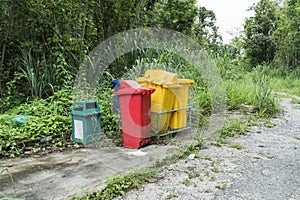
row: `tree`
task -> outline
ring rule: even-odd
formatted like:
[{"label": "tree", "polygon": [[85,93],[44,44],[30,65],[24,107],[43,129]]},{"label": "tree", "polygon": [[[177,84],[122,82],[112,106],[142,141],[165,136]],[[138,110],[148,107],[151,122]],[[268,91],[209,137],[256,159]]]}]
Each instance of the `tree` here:
[{"label": "tree", "polygon": [[208,10],[204,7],[199,6],[198,11],[198,15],[195,23],[193,29],[193,36],[202,46],[215,52],[217,52],[217,50],[220,46],[222,41],[222,38],[218,32],[218,28],[216,25],[216,19],[215,14],[212,10]]},{"label": "tree", "polygon": [[276,62],[288,68],[293,69],[300,66],[300,58],[299,60],[300,55],[300,0],[287,0],[284,4],[279,10],[280,19],[278,20],[277,29],[274,34],[275,38],[277,42],[278,46],[276,53]]},{"label": "tree", "polygon": [[194,25],[196,19],[197,13],[196,0],[168,0],[164,3],[158,3],[158,7],[159,11],[160,14],[158,19],[157,20],[159,26],[161,27],[170,29],[181,32],[188,35],[191,35],[193,25]]},{"label": "tree", "polygon": [[273,34],[276,29],[276,23],[277,18],[276,11],[277,4],[270,0],[261,0],[258,4],[250,8],[250,10],[254,10],[256,16],[246,19],[244,26],[244,30],[245,34],[243,47],[245,51],[246,58],[250,63],[254,67],[259,64],[267,63],[267,64],[272,62],[275,56],[276,44],[273,37]]},{"label": "tree", "polygon": [[[21,93],[25,96],[40,97],[46,97],[52,94],[53,90],[61,89],[66,85],[71,85],[79,65],[89,52],[106,39],[120,32],[134,28],[152,26],[172,29],[188,35],[194,38],[207,48],[212,47],[217,40],[217,29],[214,25],[215,19],[214,13],[203,8],[197,9],[196,0],[85,0],[72,1],[68,0],[2,0],[0,4],[1,11],[0,16],[0,98],[4,97],[8,90],[8,82],[13,81],[14,93]],[[116,64],[120,66],[131,66],[140,55],[137,51],[119,59]],[[28,82],[25,86],[19,82]]]}]

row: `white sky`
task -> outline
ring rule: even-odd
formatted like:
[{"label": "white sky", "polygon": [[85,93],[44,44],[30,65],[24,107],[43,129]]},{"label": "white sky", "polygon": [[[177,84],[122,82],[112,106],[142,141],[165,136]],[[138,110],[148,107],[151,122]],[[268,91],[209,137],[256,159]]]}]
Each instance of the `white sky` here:
[{"label": "white sky", "polygon": [[243,28],[242,24],[243,25],[245,18],[249,17],[254,15],[254,13],[246,10],[255,3],[259,3],[259,0],[198,0],[198,5],[204,6],[205,7],[209,10],[213,10],[216,16],[217,21],[216,24],[219,28],[219,32],[222,36],[223,40],[224,43],[228,43],[233,37],[238,35],[241,30],[242,32]]}]

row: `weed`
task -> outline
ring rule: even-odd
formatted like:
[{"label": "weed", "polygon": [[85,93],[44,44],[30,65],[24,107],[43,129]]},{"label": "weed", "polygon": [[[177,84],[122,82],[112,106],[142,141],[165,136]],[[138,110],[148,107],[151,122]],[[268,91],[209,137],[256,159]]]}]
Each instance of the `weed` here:
[{"label": "weed", "polygon": [[178,197],[178,194],[177,196],[175,192],[176,190],[173,186],[171,194],[168,194],[165,199],[165,200],[172,199]]},{"label": "weed", "polygon": [[298,99],[294,97],[294,99],[293,97],[290,103],[293,104],[300,104],[300,99]]},{"label": "weed", "polygon": [[218,130],[216,131],[220,138],[232,137],[236,135],[244,135],[246,133],[246,129],[248,124],[248,121],[244,119],[242,119],[236,118],[229,122],[225,122],[224,126]]},{"label": "weed", "polygon": [[0,199],[3,200],[25,200],[21,198],[14,198],[6,196],[4,193],[0,192]]},{"label": "weed", "polygon": [[217,177],[213,176],[208,180],[213,181],[217,180],[216,179],[216,178]]},{"label": "weed", "polygon": [[192,180],[189,179],[189,178],[185,178],[187,179],[184,179],[182,183],[186,186],[188,187],[192,185],[193,184]]},{"label": "weed", "polygon": [[227,104],[228,110],[238,110],[242,108],[241,106],[244,105],[251,105],[253,101],[254,92],[254,88],[253,81],[247,76],[244,77],[246,78],[239,80],[232,81],[234,80],[225,81],[224,86],[225,84],[225,88],[227,99]]},{"label": "weed", "polygon": [[189,171],[188,171],[187,175],[188,173],[188,178],[190,179],[198,177],[200,177],[200,173],[199,172]]},{"label": "weed", "polygon": [[207,156],[205,156],[204,159],[210,161],[214,160],[210,157],[208,156]]},{"label": "weed", "polygon": [[221,172],[221,170],[215,166],[211,169],[212,172],[219,173]]},{"label": "weed", "polygon": [[229,188],[229,187],[230,186],[225,183],[221,184],[219,184],[215,186],[216,188],[221,190],[225,190]]},{"label": "weed", "polygon": [[[85,200],[90,199],[111,199],[118,196],[124,196],[125,192],[133,188],[137,188],[142,182],[146,181],[151,178],[155,177],[156,173],[156,169],[163,165],[173,163],[180,159],[186,158],[188,156],[192,153],[196,153],[200,147],[204,144],[204,136],[196,136],[194,141],[190,142],[186,144],[181,148],[176,151],[170,156],[168,156],[162,160],[158,160],[151,166],[142,172],[136,172],[125,175],[119,176],[112,176],[108,178],[107,186],[102,190],[98,192],[94,192],[93,194],[87,195],[83,197],[73,197],[72,200],[79,199]],[[183,183],[187,185],[192,185],[192,180],[191,182],[188,177]],[[190,174],[190,176],[195,177],[201,176],[197,173],[193,173],[195,174]]]},{"label": "weed", "polygon": [[292,75],[288,75],[290,76],[282,77],[276,77],[271,79],[270,82],[274,90],[278,91],[279,92],[283,92],[290,95],[295,95],[299,96],[300,95],[300,91],[299,89],[300,85],[300,81],[299,78]]},{"label": "weed", "polygon": [[294,136],[294,139],[299,140],[300,140],[300,137]]},{"label": "weed", "polygon": [[195,140],[188,142],[182,147],[178,148],[179,149],[174,150],[173,154],[168,156],[162,160],[158,160],[154,163],[153,167],[158,167],[166,164],[170,164],[175,162],[180,159],[186,158],[187,157],[191,154],[195,154],[195,157],[199,157],[199,148],[201,148],[203,146],[204,142],[204,137],[200,135],[196,135],[195,138]]},{"label": "weed", "polygon": [[76,197],[70,198],[74,200],[77,199],[85,200],[92,199],[112,199],[119,196],[124,196],[125,192],[131,189],[136,188],[140,185],[146,180],[152,178],[154,178],[156,174],[156,170],[149,170],[151,171],[141,172],[142,171],[123,175],[119,175],[109,176],[108,179],[107,185],[105,188],[98,192],[94,192],[93,194],[87,195],[83,197]]},{"label": "weed", "polygon": [[[4,168],[0,170],[0,175],[6,172],[10,177],[11,181],[11,184],[14,191],[15,193],[15,183],[13,178],[7,167]],[[17,198],[12,198],[5,195],[4,193],[0,192],[0,199],[3,200],[23,200],[25,199]]]},{"label": "weed", "polygon": [[175,194],[175,190],[177,189],[173,188],[172,187],[172,191],[170,195],[169,193],[165,198],[165,200],[166,200],[172,199],[177,197],[179,196]]},{"label": "weed", "polygon": [[207,189],[206,189],[202,192],[207,193],[212,193],[213,191],[213,190],[209,188]]},{"label": "weed", "polygon": [[274,159],[276,157],[272,155],[267,155],[266,158],[269,159]]},{"label": "weed", "polygon": [[274,123],[267,122],[269,123],[265,123],[265,127],[270,128],[272,128],[276,126],[276,124]]},{"label": "weed", "polygon": [[235,148],[239,150],[241,150],[243,148],[241,144],[232,142],[228,144],[230,145],[229,146],[232,148]]}]

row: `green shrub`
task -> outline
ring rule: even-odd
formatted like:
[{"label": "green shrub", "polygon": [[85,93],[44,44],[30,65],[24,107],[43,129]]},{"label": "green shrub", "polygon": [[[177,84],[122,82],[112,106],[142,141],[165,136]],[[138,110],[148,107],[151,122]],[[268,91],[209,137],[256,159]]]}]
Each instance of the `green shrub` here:
[{"label": "green shrub", "polygon": [[[13,157],[22,153],[24,148],[27,144],[27,143],[31,145],[32,141],[38,145],[42,139],[48,136],[55,138],[51,141],[56,145],[61,146],[70,138],[72,128],[71,125],[71,117],[68,113],[71,107],[71,90],[65,89],[54,93],[54,95],[46,99],[41,99],[37,98],[25,104],[18,106],[7,111],[6,114],[0,115],[0,157],[6,156]],[[24,125],[16,126],[18,125],[12,123],[12,119],[17,115],[27,115],[28,119]]]}]

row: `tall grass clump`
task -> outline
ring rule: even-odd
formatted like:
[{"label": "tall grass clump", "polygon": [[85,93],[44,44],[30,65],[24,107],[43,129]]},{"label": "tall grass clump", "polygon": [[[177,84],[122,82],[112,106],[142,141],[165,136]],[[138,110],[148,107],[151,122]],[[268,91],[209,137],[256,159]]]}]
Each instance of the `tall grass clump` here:
[{"label": "tall grass clump", "polygon": [[270,82],[268,77],[267,75],[256,70],[255,72],[255,69],[253,75],[254,89],[255,93],[254,94],[254,99],[253,104],[255,111],[259,113],[260,115],[268,117],[273,116],[279,111],[278,100],[276,95],[270,86]]},{"label": "tall grass clump", "polygon": [[243,105],[252,105],[254,93],[254,85],[250,77],[245,75],[243,79],[235,80],[228,80],[224,82],[227,98],[227,106],[228,110],[237,110],[241,109]]}]

